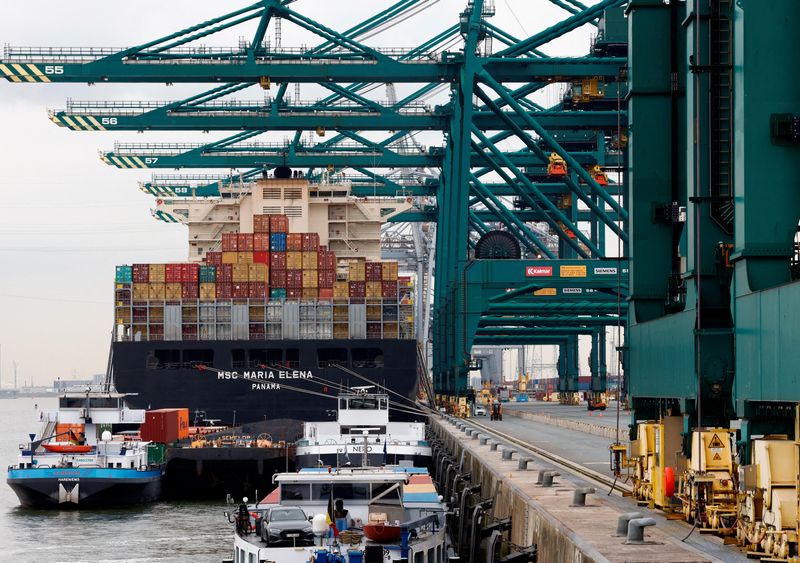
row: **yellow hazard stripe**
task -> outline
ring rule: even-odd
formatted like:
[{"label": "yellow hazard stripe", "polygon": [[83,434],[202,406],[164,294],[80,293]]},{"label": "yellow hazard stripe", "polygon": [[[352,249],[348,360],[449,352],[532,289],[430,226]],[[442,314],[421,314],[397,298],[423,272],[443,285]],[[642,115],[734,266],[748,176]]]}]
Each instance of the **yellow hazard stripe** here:
[{"label": "yellow hazard stripe", "polygon": [[0,70],[4,73],[6,77],[12,81],[17,83],[21,82],[20,78],[16,76],[14,72],[5,65],[0,63]]},{"label": "yellow hazard stripe", "polygon": [[98,130],[104,131],[106,128],[102,126],[98,120],[92,116],[86,116],[86,120],[90,122]]},{"label": "yellow hazard stripe", "polygon": [[138,167],[130,158],[126,157],[120,157],[125,163],[129,165],[130,168],[138,168]]},{"label": "yellow hazard stripe", "polygon": [[32,64],[27,64],[28,68],[33,71],[36,76],[43,82],[51,82],[50,79],[41,72],[36,65]]},{"label": "yellow hazard stripe", "polygon": [[72,117],[74,118],[74,120],[81,125],[84,129],[88,131],[92,131],[93,127],[85,121],[82,117],[76,115]]},{"label": "yellow hazard stripe", "polygon": [[138,157],[131,157],[134,162],[141,168],[148,168],[148,166]]},{"label": "yellow hazard stripe", "polygon": [[61,116],[62,121],[67,124],[67,125],[70,129],[79,131],[83,129],[82,128],[71,120],[67,115],[62,115],[64,116]]},{"label": "yellow hazard stripe", "polygon": [[30,73],[19,64],[13,63],[11,65],[26,81],[31,82],[36,82],[35,78],[29,74]]},{"label": "yellow hazard stripe", "polygon": [[122,168],[128,168],[128,166],[118,157],[114,156],[110,157],[112,161],[117,167]]}]

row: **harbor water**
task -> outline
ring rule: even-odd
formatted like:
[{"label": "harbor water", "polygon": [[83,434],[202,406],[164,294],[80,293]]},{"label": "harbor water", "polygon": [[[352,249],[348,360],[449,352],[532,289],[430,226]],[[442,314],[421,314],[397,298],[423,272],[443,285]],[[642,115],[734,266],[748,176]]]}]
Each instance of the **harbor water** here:
[{"label": "harbor water", "polygon": [[41,408],[56,408],[56,398],[0,400],[0,460],[4,471],[0,494],[0,561],[35,562],[131,561],[140,562],[218,562],[232,553],[232,527],[224,519],[224,499],[214,502],[162,502],[126,509],[87,511],[51,511],[24,509],[20,507],[16,496],[5,482],[5,469],[15,461],[20,444],[25,441],[28,434],[40,430],[36,416],[36,404]]}]

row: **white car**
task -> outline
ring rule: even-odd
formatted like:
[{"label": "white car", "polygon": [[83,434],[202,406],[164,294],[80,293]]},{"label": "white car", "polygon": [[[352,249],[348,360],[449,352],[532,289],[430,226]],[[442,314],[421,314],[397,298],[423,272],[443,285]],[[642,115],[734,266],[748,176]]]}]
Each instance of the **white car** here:
[{"label": "white car", "polygon": [[476,405],[474,411],[474,416],[487,416],[487,412],[485,406],[481,405]]}]

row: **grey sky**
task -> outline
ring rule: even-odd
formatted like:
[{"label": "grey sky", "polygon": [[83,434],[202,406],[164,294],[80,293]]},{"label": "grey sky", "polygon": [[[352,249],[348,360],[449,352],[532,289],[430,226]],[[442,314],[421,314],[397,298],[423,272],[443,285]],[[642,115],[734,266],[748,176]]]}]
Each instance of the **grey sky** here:
[{"label": "grey sky", "polygon": [[[0,194],[0,333],[2,385],[10,385],[13,359],[19,363],[19,380],[46,384],[58,377],[86,376],[105,371],[112,322],[112,282],[116,263],[179,261],[186,257],[184,228],[155,221],[149,214],[152,198],[137,190],[137,181],[149,179],[150,172],[117,170],[100,162],[96,150],[111,148],[114,141],[183,141],[216,139],[226,135],[76,132],[54,126],[47,118],[46,109],[63,107],[66,99],[173,99],[203,91],[203,85],[20,85],[4,81],[0,81]],[[18,46],[126,46],[141,43],[248,4],[245,2],[178,1],[125,3],[94,0],[71,3],[36,0],[5,0],[0,21],[0,42]],[[456,21],[467,0],[442,0],[414,18],[366,42],[371,45],[413,47]],[[497,0],[494,24],[519,37],[534,33],[570,15],[545,0]],[[300,0],[291,7],[341,31],[392,3],[384,1],[348,0],[331,1]],[[586,54],[593,28],[587,26],[543,50],[551,55]],[[252,25],[204,40],[209,45],[236,45],[239,36],[252,36]],[[319,42],[285,23],[282,44],[287,47]],[[303,86],[303,98],[315,98],[321,93],[312,86]],[[555,103],[556,93],[548,93],[543,101]],[[257,89],[248,91],[251,98],[260,94]]]}]

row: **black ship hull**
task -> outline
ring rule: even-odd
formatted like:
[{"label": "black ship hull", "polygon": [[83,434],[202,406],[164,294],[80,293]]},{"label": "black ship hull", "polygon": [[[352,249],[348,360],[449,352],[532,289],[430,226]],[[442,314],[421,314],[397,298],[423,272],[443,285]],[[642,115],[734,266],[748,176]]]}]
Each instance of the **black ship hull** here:
[{"label": "black ship hull", "polygon": [[[114,342],[113,347],[113,371],[116,390],[130,395],[125,400],[131,408],[151,409],[189,407],[191,422],[199,412],[204,419],[215,419],[224,424],[238,424],[267,420],[275,422],[272,439],[292,439],[301,433],[301,422],[334,420],[337,406],[336,398],[341,386],[350,387],[376,384],[411,401],[415,400],[417,389],[416,341],[412,340],[314,340],[180,341]],[[391,411],[391,420],[408,421],[415,420],[414,415],[401,411]],[[395,394],[390,399],[406,407],[411,406]]]},{"label": "black ship hull", "polygon": [[35,469],[9,470],[7,482],[14,491],[23,507],[32,508],[65,509],[87,509],[121,507],[153,502],[161,497],[161,470],[138,471],[134,470],[112,470],[86,468],[74,469],[64,469]]}]

